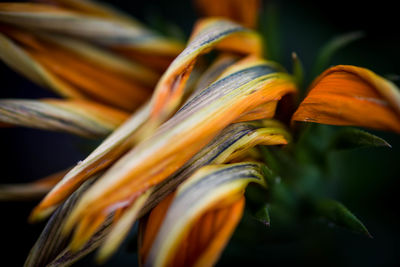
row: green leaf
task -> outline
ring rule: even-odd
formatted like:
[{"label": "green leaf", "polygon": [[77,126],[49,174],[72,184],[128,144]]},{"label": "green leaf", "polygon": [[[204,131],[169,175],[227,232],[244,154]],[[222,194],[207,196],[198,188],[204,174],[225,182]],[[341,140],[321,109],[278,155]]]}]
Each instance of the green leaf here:
[{"label": "green leaf", "polygon": [[270,204],[264,204],[262,207],[257,210],[254,216],[257,220],[264,224],[264,225],[269,227],[270,225],[269,205]]},{"label": "green leaf", "polygon": [[362,222],[349,210],[342,204],[335,200],[329,199],[319,199],[315,204],[315,212],[319,215],[331,222],[337,225],[348,229],[358,233],[363,234],[371,238],[372,237]]},{"label": "green leaf", "polygon": [[363,147],[392,147],[388,142],[381,138],[365,131],[354,128],[343,128],[334,136],[329,148],[338,150],[343,149],[351,149]]},{"label": "green leaf", "polygon": [[302,63],[299,58],[297,54],[294,51],[292,54],[293,73],[294,78],[298,88],[302,89],[302,87],[304,80],[304,69]]},{"label": "green leaf", "polygon": [[339,50],[343,48],[349,44],[363,37],[364,36],[363,32],[357,31],[356,32],[352,32],[338,36],[332,39],[320,49],[319,53],[318,53],[314,64],[312,73],[314,78],[329,66],[332,56]]}]

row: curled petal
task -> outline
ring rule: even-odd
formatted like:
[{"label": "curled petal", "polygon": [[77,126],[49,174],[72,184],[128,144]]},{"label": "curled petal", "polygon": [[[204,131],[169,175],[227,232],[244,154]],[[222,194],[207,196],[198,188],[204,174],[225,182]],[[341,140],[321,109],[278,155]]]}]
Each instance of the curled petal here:
[{"label": "curled petal", "polygon": [[[223,163],[231,161],[243,155],[254,146],[259,144],[268,145],[275,145],[286,144],[288,139],[288,134],[280,125],[273,122],[266,121],[255,123],[239,123],[229,126],[225,129],[208,145],[193,157],[173,175],[169,177],[164,181],[148,190],[137,199],[128,199],[115,205],[123,212],[119,220],[113,224],[109,235],[100,250],[98,259],[102,262],[112,255],[127,235],[137,218],[144,215],[154,207],[165,197],[175,190],[177,186],[190,176],[196,170],[210,163]],[[107,207],[108,212],[113,212],[112,207]],[[88,232],[82,230],[81,232]]]},{"label": "curled petal", "polygon": [[309,93],[292,117],[292,121],[303,121],[337,125],[351,125],[391,131],[400,132],[400,93],[398,88],[391,82],[366,69],[353,66],[338,66],[330,68],[326,71],[313,82]]},{"label": "curled petal", "polygon": [[260,55],[262,46],[259,37],[255,32],[229,21],[218,19],[202,19],[195,27],[188,45],[171,64],[161,78],[156,87],[152,100],[152,117],[158,118],[160,116],[162,118],[170,116],[176,109],[179,105],[182,99],[184,86],[195,63],[198,57],[203,54],[214,48],[218,48],[225,51],[233,51],[239,53]]},{"label": "curled petal", "polygon": [[39,220],[46,217],[76,189],[86,180],[92,175],[93,175],[104,169],[114,162],[125,152],[131,148],[134,142],[134,137],[137,130],[143,125],[150,113],[150,105],[145,105],[137,111],[118,128],[111,134],[86,158],[68,172],[65,176],[49,193],[34,210],[31,215],[30,220]]},{"label": "curled petal", "polygon": [[44,229],[36,242],[32,248],[24,265],[25,267],[36,266],[45,266],[52,261],[68,246],[69,236],[62,235],[61,231],[65,216],[70,213],[70,212],[77,200],[82,194],[93,182],[93,178],[85,183],[69,197],[67,201],[61,206],[56,210],[47,223]]},{"label": "curled petal", "polygon": [[[154,232],[147,237],[145,228],[143,239],[143,246],[140,250],[141,258],[145,266],[211,266],[215,263],[226,244],[241,216],[244,205],[243,192],[248,183],[253,182],[265,185],[262,173],[262,165],[255,163],[240,163],[227,165],[212,165],[201,168],[190,178],[179,187],[171,202],[165,215],[157,220],[148,220],[146,228],[150,227],[158,233],[154,236]],[[152,227],[153,223],[159,224],[161,218],[163,223],[158,227]]]},{"label": "curled petal", "polygon": [[137,145],[108,170],[105,174],[84,196],[69,219],[68,227],[72,227],[82,216],[88,216],[88,210],[92,213],[96,213],[130,196],[138,196],[152,186],[157,184],[177,170],[203,147],[213,139],[220,131],[231,123],[242,114],[264,103],[274,100],[278,100],[285,94],[297,91],[291,79],[287,74],[279,73],[272,73],[269,67],[263,61],[255,60],[252,64],[245,62],[245,68],[217,81],[184,105],[172,118],[160,127],[156,133]]},{"label": "curled petal", "polygon": [[227,127],[204,148],[193,157],[173,175],[167,178],[159,184],[155,186],[153,191],[146,204],[142,209],[141,214],[145,214],[148,212],[165,197],[171,193],[184,181],[198,169],[206,165],[228,163],[243,155],[254,146],[259,145],[282,145],[287,144],[290,140],[290,136],[282,126],[272,122],[266,122],[259,123],[236,123]]}]

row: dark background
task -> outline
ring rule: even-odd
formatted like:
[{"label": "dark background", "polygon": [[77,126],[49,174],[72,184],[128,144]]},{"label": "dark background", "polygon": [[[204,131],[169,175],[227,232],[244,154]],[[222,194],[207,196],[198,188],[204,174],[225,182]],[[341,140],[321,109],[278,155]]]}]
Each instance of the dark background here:
[{"label": "dark background", "polygon": [[[292,229],[296,234],[288,236],[274,230],[274,220],[268,230],[246,216],[220,261],[218,266],[269,266],[295,264],[319,264],[327,266],[397,266],[399,259],[399,250],[396,246],[400,237],[400,216],[398,208],[400,137],[391,133],[374,132],[392,144],[393,148],[366,148],[342,152],[335,152],[329,155],[330,174],[336,183],[335,197],[352,210],[365,224],[374,238],[370,239],[336,227],[330,228],[320,224],[302,224]],[[400,76],[399,34],[398,10],[392,1],[379,1],[372,4],[347,1],[328,2],[324,1],[265,1],[262,11],[274,9],[278,19],[277,24],[279,45],[272,57],[291,70],[290,55],[294,51],[298,54],[307,72],[311,67],[319,48],[333,37],[350,31],[361,30],[365,33],[364,37],[338,52],[332,60],[332,64],[350,64],[369,68],[381,75]],[[30,181],[71,166],[87,155],[87,140],[65,134],[18,128],[0,129],[1,169],[1,183],[13,183]],[[36,202],[18,202],[0,203],[0,233],[1,239],[0,266],[21,266],[44,225],[30,225],[25,221]],[[197,16],[190,1],[167,0],[125,1],[108,1],[154,28],[165,30],[165,21],[171,24],[169,30],[180,36],[188,36]],[[1,98],[38,98],[55,96],[50,92],[35,86],[0,62]],[[124,247],[106,266],[133,265],[136,257],[126,252]],[[86,266],[92,261],[89,257],[76,266]]]}]

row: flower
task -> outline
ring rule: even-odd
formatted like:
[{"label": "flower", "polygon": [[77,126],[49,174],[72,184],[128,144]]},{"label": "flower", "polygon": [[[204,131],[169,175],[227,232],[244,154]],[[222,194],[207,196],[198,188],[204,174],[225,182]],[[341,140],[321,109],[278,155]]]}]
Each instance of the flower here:
[{"label": "flower", "polygon": [[[52,0],[47,3],[0,3],[1,45],[0,59],[33,81],[56,92],[67,99],[22,100],[10,99],[0,101],[0,120],[5,123],[67,132],[87,137],[107,137],[90,155],[67,172],[32,212],[30,219],[36,221],[52,216],[26,261],[27,266],[48,265],[68,265],[97,248],[99,261],[105,261],[116,251],[136,221],[140,219],[139,262],[145,266],[210,266],[215,264],[243,214],[246,188],[250,182],[265,188],[273,184],[268,178],[272,173],[256,146],[283,146],[291,143],[292,136],[285,124],[274,119],[285,113],[290,113],[290,109],[281,110],[279,105],[286,102],[294,106],[298,90],[298,79],[278,64],[264,59],[262,38],[257,32],[224,18],[206,17],[197,22],[186,45],[159,35],[119,12],[91,1]],[[303,121],[337,125],[348,125],[400,132],[400,92],[393,83],[364,68],[352,66],[337,66],[328,69],[314,80],[307,95],[291,117],[292,129],[297,128],[296,121]],[[250,19],[231,17],[254,27],[255,10],[251,9]],[[219,52],[210,64],[203,61],[203,56],[213,50]],[[367,232],[356,218],[352,218],[353,224]],[[233,10],[237,10],[238,1],[232,1]],[[343,207],[340,212],[349,213]]]}]

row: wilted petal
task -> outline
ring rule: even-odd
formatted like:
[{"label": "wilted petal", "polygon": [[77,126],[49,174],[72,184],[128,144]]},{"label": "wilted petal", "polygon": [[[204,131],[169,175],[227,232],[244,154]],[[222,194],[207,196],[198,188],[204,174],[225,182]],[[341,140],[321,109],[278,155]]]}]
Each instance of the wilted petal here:
[{"label": "wilted petal", "polygon": [[202,19],[194,28],[190,41],[185,49],[171,64],[158,83],[152,98],[152,117],[158,119],[168,117],[179,107],[182,99],[184,86],[197,59],[201,55],[209,51],[213,48],[217,48],[226,51],[231,51],[243,54],[249,54],[260,55],[262,46],[260,38],[255,32],[229,21],[218,19]]},{"label": "wilted petal", "polygon": [[35,266],[45,266],[52,261],[68,246],[69,236],[62,235],[61,231],[65,216],[69,214],[77,200],[88,187],[93,183],[93,179],[92,179],[84,184],[69,197],[67,201],[65,201],[63,205],[58,208],[49,220],[37,241],[31,250],[27,259],[24,266],[26,267]]},{"label": "wilted petal", "polygon": [[171,119],[161,126],[155,134],[139,144],[112,166],[98,182],[84,196],[69,219],[68,227],[72,227],[77,222],[81,216],[88,216],[87,212],[96,213],[128,197],[138,196],[147,189],[163,180],[174,172],[210,141],[224,128],[242,114],[264,103],[274,100],[278,100],[287,93],[295,92],[296,88],[287,74],[272,72],[268,65],[261,60],[256,60],[251,63],[246,60],[244,64],[244,69],[238,71],[217,81],[184,105]]},{"label": "wilted petal", "polygon": [[[244,206],[244,200],[243,196],[244,190],[248,183],[253,182],[265,185],[262,170],[262,165],[255,163],[241,163],[228,165],[212,165],[204,167],[198,171],[178,188],[164,216],[153,218],[151,214],[144,231],[141,250],[141,259],[145,266],[213,266],[229,239],[241,217]],[[156,207],[155,212],[162,216],[162,212],[158,212]],[[155,222],[159,227],[152,226]]]},{"label": "wilted petal", "polygon": [[400,93],[398,88],[391,82],[366,69],[353,66],[338,66],[330,68],[326,71],[314,81],[308,95],[301,104],[291,119],[295,121],[303,121],[337,125],[349,125],[366,127],[370,128],[400,132]]},{"label": "wilted petal", "polygon": [[268,121],[255,123],[239,123],[228,126],[208,145],[193,157],[173,175],[172,175],[156,186],[150,189],[131,204],[131,200],[127,199],[125,206],[129,206],[120,219],[113,225],[109,236],[99,252],[99,258],[102,262],[109,257],[117,248],[124,239],[137,218],[144,215],[154,207],[163,199],[177,188],[177,186],[190,176],[198,169],[206,165],[213,163],[224,163],[241,156],[254,146],[259,144],[266,145],[280,145],[287,144],[288,134],[281,125],[271,122]]},{"label": "wilted petal", "polygon": [[135,141],[135,133],[143,124],[148,118],[150,113],[150,105],[145,105],[137,111],[118,128],[111,134],[86,158],[77,165],[69,172],[65,176],[60,183],[55,186],[52,190],[33,211],[31,216],[31,220],[36,220],[44,218],[53,210],[87,179],[92,175],[107,167],[114,162],[125,152],[130,149]]},{"label": "wilted petal", "polygon": [[243,155],[254,146],[259,145],[282,145],[287,144],[290,140],[290,136],[282,126],[276,123],[268,121],[260,123],[236,123],[231,125],[226,128],[205,147],[187,162],[173,175],[167,178],[159,184],[155,186],[153,191],[146,204],[142,209],[141,214],[145,214],[149,211],[166,196],[175,190],[177,186],[185,180],[198,169],[206,165],[227,163]]},{"label": "wilted petal", "polygon": [[108,134],[125,120],[128,115],[124,112],[93,102],[81,100],[63,100],[55,99],[33,100],[9,99],[0,100],[0,121],[12,124],[36,128],[66,132],[86,137],[102,137]]}]

